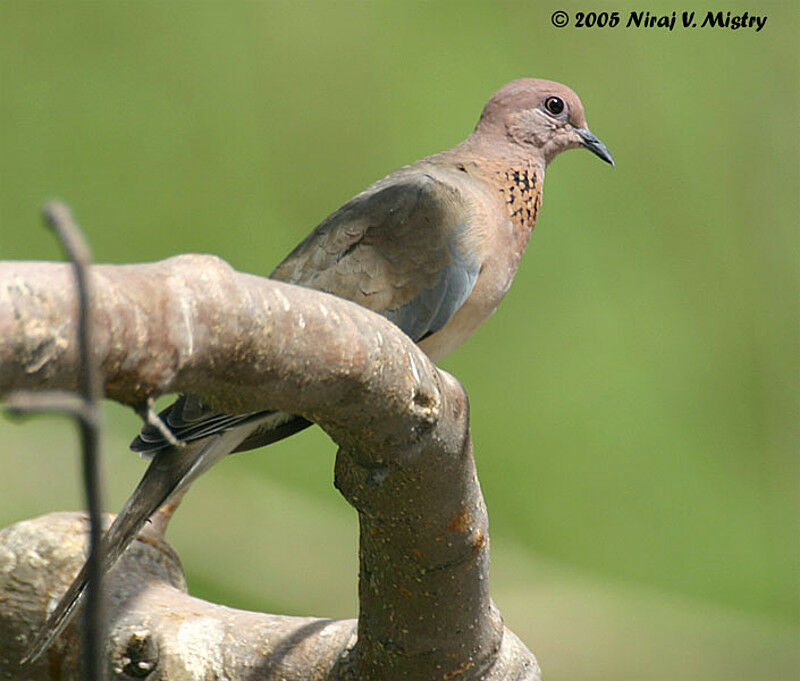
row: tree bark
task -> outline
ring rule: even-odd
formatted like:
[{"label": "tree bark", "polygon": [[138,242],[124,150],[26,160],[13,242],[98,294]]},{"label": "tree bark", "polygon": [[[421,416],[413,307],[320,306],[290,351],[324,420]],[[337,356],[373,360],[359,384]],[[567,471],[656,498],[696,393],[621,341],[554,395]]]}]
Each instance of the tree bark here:
[{"label": "tree bark", "polygon": [[[140,405],[146,398],[173,392],[195,392],[220,411],[239,412],[273,408],[301,415],[321,425],[339,446],[335,470],[336,486],[360,514],[359,616],[358,621],[287,617],[238,611],[189,597],[177,558],[161,536],[166,522],[155,522],[126,553],[108,579],[110,673],[112,678],[185,679],[370,679],[387,681],[441,679],[540,679],[537,660],[504,625],[489,596],[487,516],[476,473],[469,434],[468,398],[458,381],[436,367],[402,332],[378,314],[333,296],[237,272],[216,257],[187,255],[152,264],[92,267],[94,359],[101,368],[106,396],[128,405]],[[0,534],[0,678],[80,678],[74,626],[39,663],[22,670],[14,663],[44,617],[48,603],[61,594],[83,560],[84,520],[77,514],[53,514],[9,527]],[[58,263],[0,263],[0,397],[12,390],[75,389],[79,374],[76,297],[69,267]]]}]

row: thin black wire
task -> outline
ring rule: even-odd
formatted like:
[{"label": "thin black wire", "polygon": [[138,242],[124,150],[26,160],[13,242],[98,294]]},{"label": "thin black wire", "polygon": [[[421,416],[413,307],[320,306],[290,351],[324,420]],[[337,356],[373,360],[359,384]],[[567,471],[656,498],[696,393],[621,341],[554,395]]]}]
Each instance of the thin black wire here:
[{"label": "thin black wire", "polygon": [[105,630],[102,582],[103,578],[101,481],[99,471],[99,430],[100,424],[98,403],[101,393],[98,368],[91,357],[92,341],[92,294],[89,272],[91,253],[88,245],[66,205],[58,201],[50,201],[43,210],[45,221],[57,234],[67,255],[73,266],[78,295],[79,309],[78,335],[79,345],[79,391],[84,403],[83,416],[79,419],[82,451],[82,472],[89,517],[88,587],[83,614],[83,662],[85,678],[89,681],[102,681],[104,677],[103,648]]}]

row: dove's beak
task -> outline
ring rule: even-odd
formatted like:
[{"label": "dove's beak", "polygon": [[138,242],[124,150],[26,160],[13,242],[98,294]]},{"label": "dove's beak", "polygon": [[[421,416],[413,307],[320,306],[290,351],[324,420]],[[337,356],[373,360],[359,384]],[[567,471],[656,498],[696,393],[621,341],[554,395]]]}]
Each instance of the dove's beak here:
[{"label": "dove's beak", "polygon": [[612,155],[604,144],[587,128],[573,128],[580,138],[582,145],[600,158],[613,166],[615,165]]}]

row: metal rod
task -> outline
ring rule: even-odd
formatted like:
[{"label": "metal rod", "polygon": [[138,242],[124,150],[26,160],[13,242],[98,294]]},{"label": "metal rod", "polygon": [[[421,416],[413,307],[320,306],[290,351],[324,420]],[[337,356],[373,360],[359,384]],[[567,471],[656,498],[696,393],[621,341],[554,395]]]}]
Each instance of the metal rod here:
[{"label": "metal rod", "polygon": [[78,326],[80,361],[79,366],[79,392],[84,402],[84,418],[78,419],[81,437],[82,471],[89,517],[88,587],[83,615],[83,658],[85,678],[89,681],[103,681],[106,667],[103,663],[105,634],[102,581],[103,576],[101,483],[99,469],[99,414],[98,401],[101,396],[99,371],[92,358],[92,292],[89,271],[91,256],[90,248],[67,206],[62,202],[55,200],[45,204],[43,212],[46,223],[56,232],[69,259],[73,265],[79,301],[79,321]]}]

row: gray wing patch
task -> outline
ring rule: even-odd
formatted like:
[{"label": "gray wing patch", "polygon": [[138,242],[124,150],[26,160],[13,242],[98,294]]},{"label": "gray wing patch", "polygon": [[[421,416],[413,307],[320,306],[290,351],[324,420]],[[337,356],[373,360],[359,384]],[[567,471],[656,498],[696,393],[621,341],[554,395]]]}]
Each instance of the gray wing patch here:
[{"label": "gray wing patch", "polygon": [[[406,169],[384,179],[350,201],[328,218],[282,262],[271,275],[277,279],[329,292],[362,305],[387,317],[414,341],[419,341],[443,328],[470,296],[479,273],[478,257],[465,255],[465,230],[473,212],[459,190],[425,172]],[[283,438],[311,424],[305,419],[280,412],[255,412],[233,415],[219,413],[211,409],[196,395],[185,395],[159,415],[176,437],[185,442],[201,439],[246,423],[258,423],[258,427],[236,450],[253,448]],[[152,454],[170,446],[158,429],[146,424],[130,447],[144,454]]]},{"label": "gray wing patch", "polygon": [[277,279],[328,292],[353,301],[389,318],[414,340],[418,341],[443,327],[465,301],[474,287],[479,269],[478,256],[468,251],[467,227],[474,218],[474,210],[458,188],[421,170],[405,169],[380,181],[348,203],[322,223],[271,275]]},{"label": "gray wing patch", "polygon": [[393,322],[416,343],[442,329],[462,306],[472,292],[479,273],[479,264],[476,259],[466,257],[452,241],[447,245],[452,260],[443,266],[434,285],[424,289],[413,299],[401,307],[383,312],[383,315]]}]

